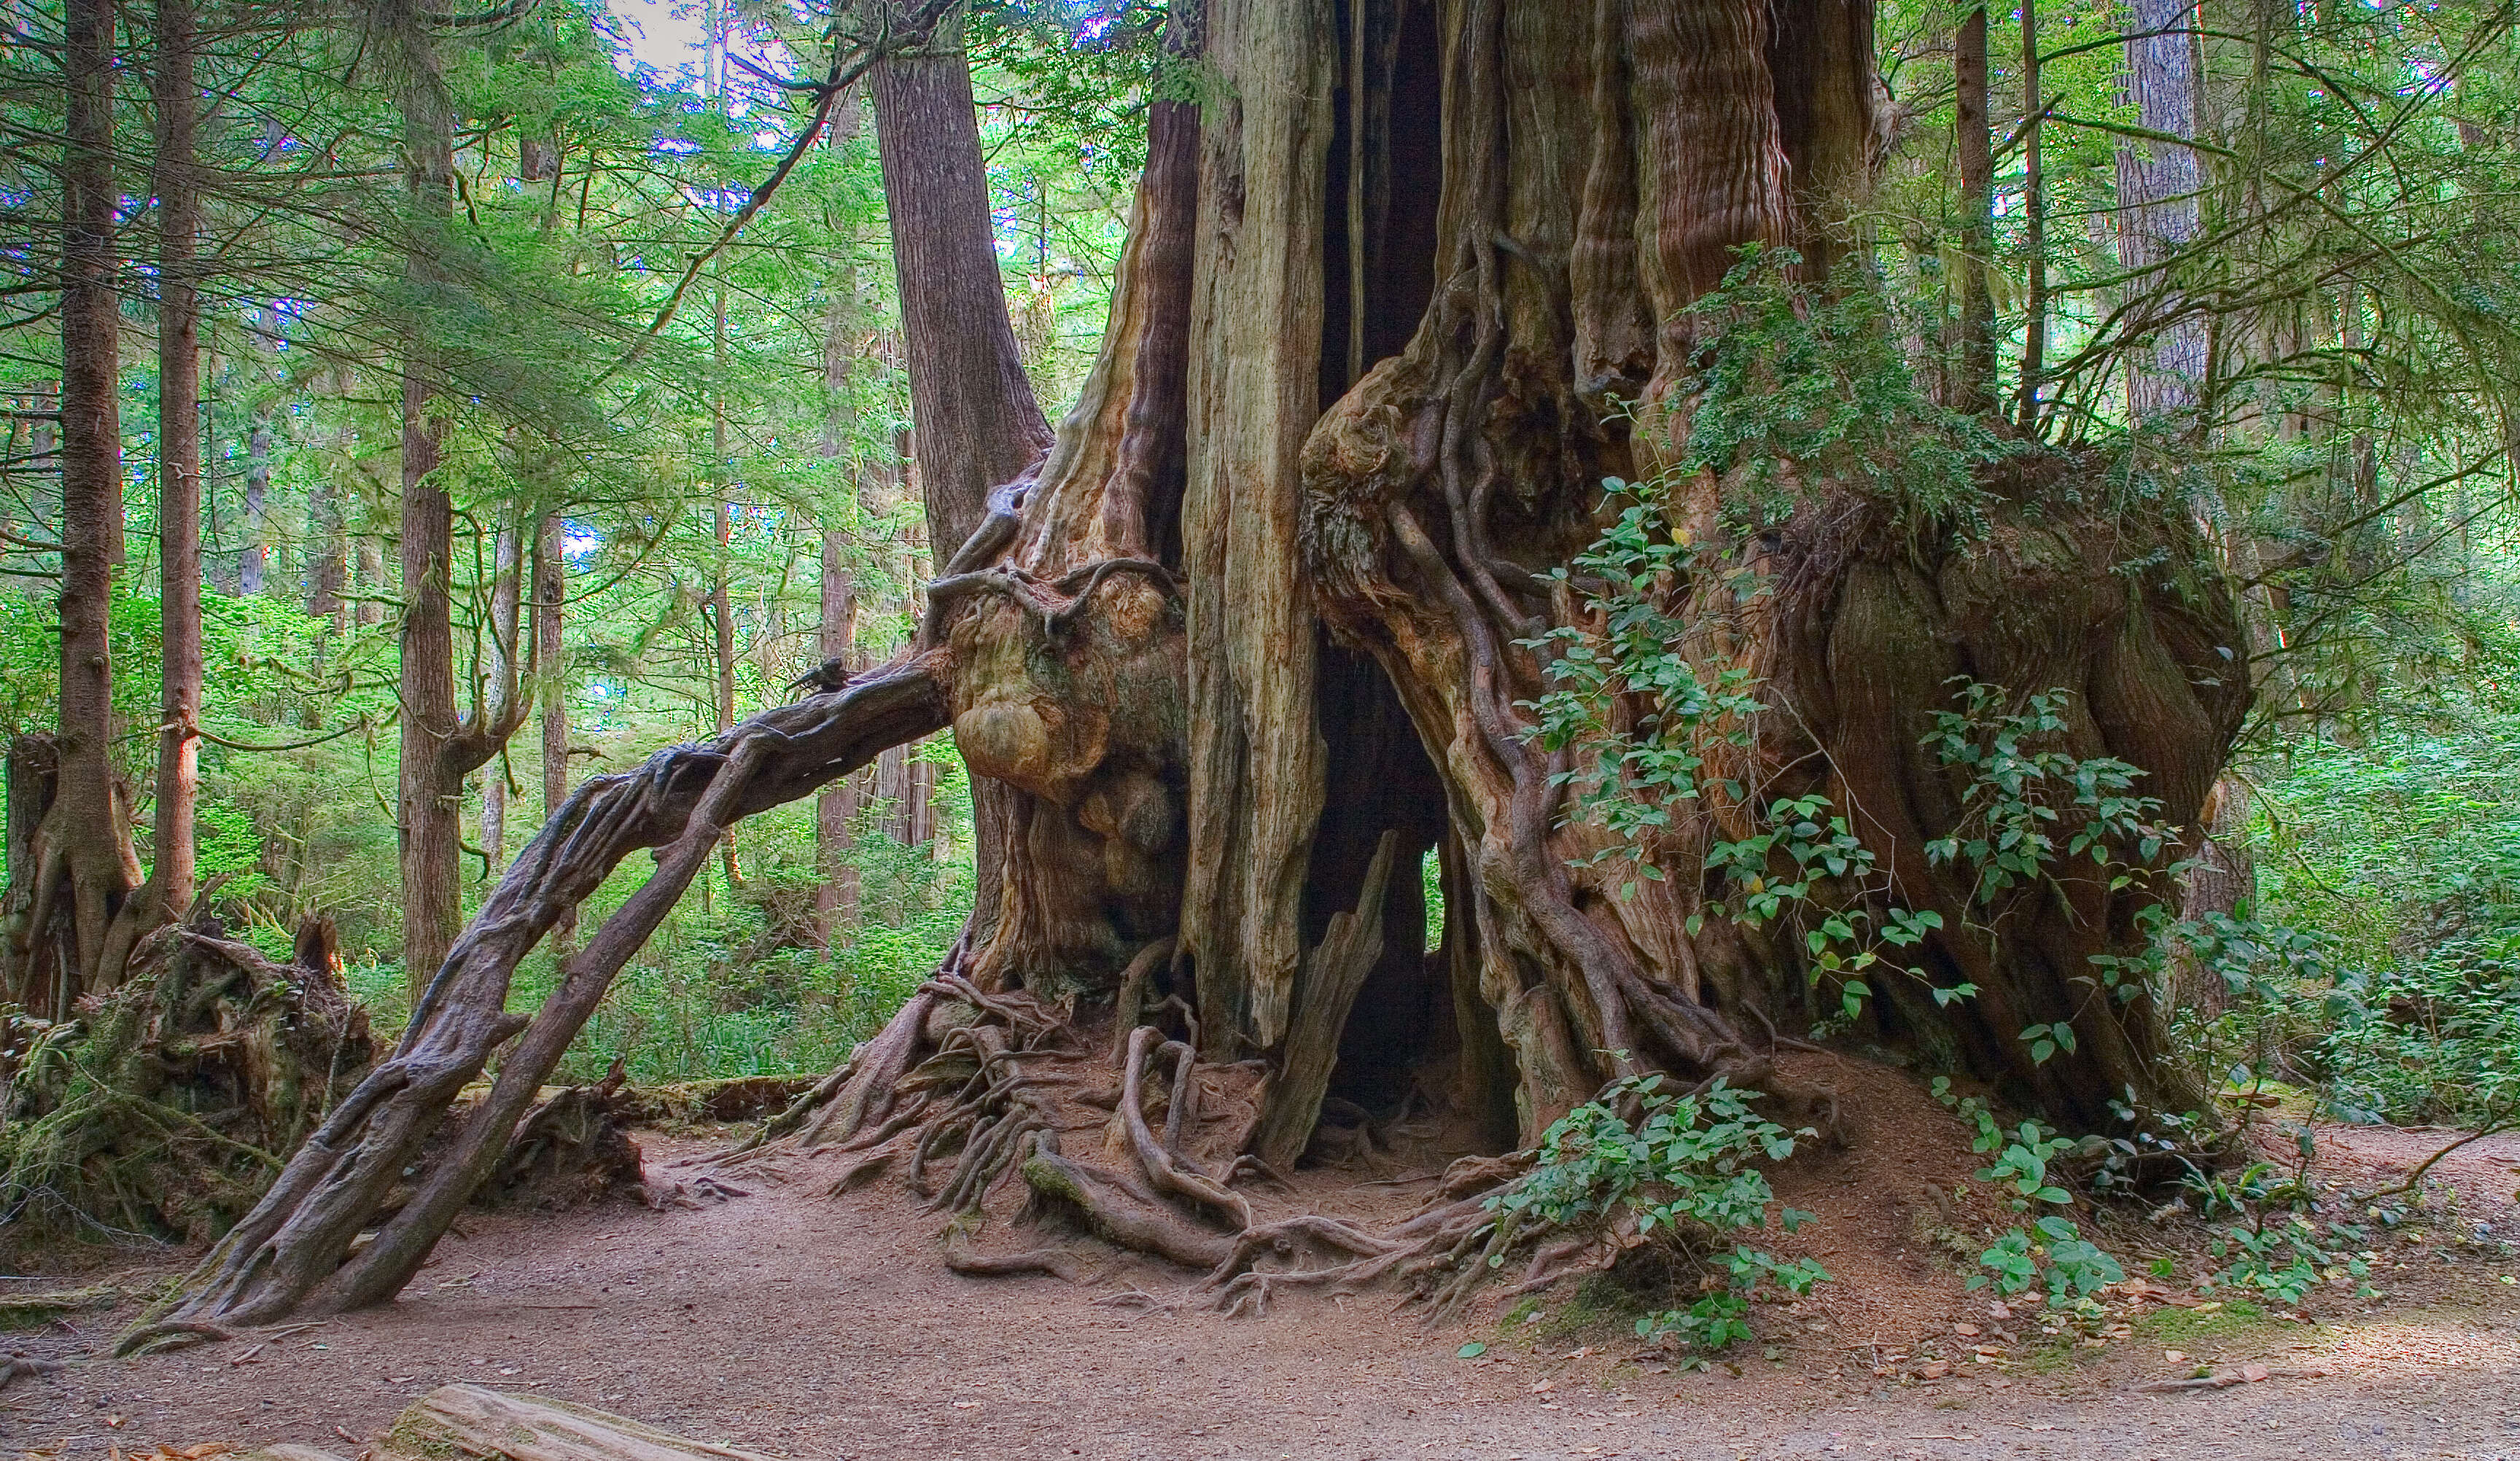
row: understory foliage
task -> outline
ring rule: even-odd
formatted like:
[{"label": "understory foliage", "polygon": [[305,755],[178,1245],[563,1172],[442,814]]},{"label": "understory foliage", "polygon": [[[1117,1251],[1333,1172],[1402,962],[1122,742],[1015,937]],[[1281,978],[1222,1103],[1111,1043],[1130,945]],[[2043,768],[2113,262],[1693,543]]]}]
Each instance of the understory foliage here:
[{"label": "understory foliage", "polygon": [[2353,740],[2291,741],[2267,758],[2246,843],[2256,860],[2256,915],[2225,934],[2217,950],[2238,996],[2228,1013],[2196,1023],[2192,1039],[2236,1088],[2298,1086],[2342,1120],[2470,1126],[2510,1121],[2520,1109],[2520,809],[2510,796],[2520,726],[2495,695],[2461,715],[2392,718]]},{"label": "understory foliage", "polygon": [[1531,1173],[1487,1201],[1503,1232],[1537,1223],[1545,1228],[1612,1233],[1617,1241],[1648,1249],[1680,1271],[1676,1289],[1700,1295],[1684,1306],[1648,1313],[1635,1324],[1640,1338],[1673,1340],[1693,1351],[1714,1352],[1752,1337],[1748,1306],[1764,1287],[1799,1298],[1829,1275],[1812,1259],[1785,1260],[1736,1239],[1777,1222],[1789,1233],[1810,1220],[1812,1215],[1778,1204],[1760,1164],[1785,1161],[1814,1129],[1789,1129],[1753,1110],[1755,1094],[1731,1087],[1720,1079],[1700,1093],[1674,1092],[1660,1074],[1621,1078],[1547,1130]]}]

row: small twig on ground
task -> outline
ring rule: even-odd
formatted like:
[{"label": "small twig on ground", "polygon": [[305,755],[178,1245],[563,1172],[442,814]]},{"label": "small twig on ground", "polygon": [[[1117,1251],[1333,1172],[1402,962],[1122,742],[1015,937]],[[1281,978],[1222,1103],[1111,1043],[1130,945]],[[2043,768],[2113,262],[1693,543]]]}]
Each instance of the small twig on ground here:
[{"label": "small twig on ground", "polygon": [[2317,1379],[2329,1377],[2335,1371],[2325,1368],[2297,1368],[2273,1369],[2250,1363],[2237,1369],[2219,1371],[2207,1376],[2154,1382],[2138,1388],[2140,1393],[2161,1394],[2228,1389],[2242,1384],[2277,1379]]},{"label": "small twig on ground", "polygon": [[1106,1295],[1094,1301],[1095,1306],[1137,1309],[1142,1316],[1147,1313],[1174,1311],[1178,1306],[1176,1302],[1162,1299],[1143,1289],[1134,1288],[1122,1292]]},{"label": "small twig on ground", "polygon": [[2363,1195],[2356,1202],[2364,1203],[2416,1191],[2431,1169],[2451,1154],[2474,1142],[2520,1126],[2520,1100],[2507,1104],[2485,1121],[2478,1129],[2435,1152],[2414,1168],[2403,1183]]}]

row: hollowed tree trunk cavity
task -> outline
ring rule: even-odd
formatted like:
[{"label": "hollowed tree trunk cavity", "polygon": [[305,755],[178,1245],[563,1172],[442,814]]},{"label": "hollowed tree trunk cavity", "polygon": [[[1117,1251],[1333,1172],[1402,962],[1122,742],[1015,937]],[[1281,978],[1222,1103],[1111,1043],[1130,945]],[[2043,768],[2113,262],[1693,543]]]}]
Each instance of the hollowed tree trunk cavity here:
[{"label": "hollowed tree trunk cavity", "polygon": [[[446,962],[404,1041],[193,1280],[185,1316],[223,1322],[382,1298],[413,1271],[608,979],[686,881],[724,819],[807,793],[888,746],[948,724],[972,772],[1015,789],[1000,897],[901,1016],[769,1130],[770,1151],[845,1155],[836,1187],[891,1171],[943,1209],[976,1208],[1004,1181],[1113,1241],[1216,1268],[1227,1303],[1259,1303],[1286,1281],[1413,1272],[1458,1298],[1499,1241],[1476,1193],[1520,1170],[1512,1157],[1462,1168],[1422,1217],[1386,1235],[1308,1217],[1263,1221],[1235,1182],[1301,1156],[1320,1123],[1443,1111],[1496,1148],[1526,1143],[1624,1066],[1765,1080],[1776,1035],[1813,1016],[1799,936],[1711,919],[1698,863],[1772,798],[1821,793],[1846,813],[1903,906],[1944,914],[1944,932],[1909,954],[1934,983],[1980,989],[1947,1009],[1897,979],[1867,1007],[1865,1039],[1995,1081],[2071,1125],[2105,1126],[2112,1096],[2181,1107],[2182,1077],[2158,1048],[2154,1003],[2092,998],[2090,955],[2133,951],[2143,892],[2091,881],[2002,908],[2000,945],[1924,842],[1951,832],[1966,788],[1919,744],[1961,675],[2026,691],[2067,688],[2065,750],[2133,762],[2170,822],[2191,821],[2237,724],[2230,601],[2170,512],[2129,523],[2052,491],[2086,465],[2024,452],[1990,480],[1985,531],[1917,530],[1858,490],[1790,463],[1791,511],[1729,548],[1709,481],[1673,478],[1706,319],[1687,313],[1751,244],[1795,246],[1815,282],[1844,253],[1874,140],[1869,7],[1850,0],[1773,9],[1765,0],[1216,0],[1172,14],[1198,102],[1158,101],[1102,353],[1046,460],[998,489],[930,587],[917,643],[895,664],[580,790],[514,867]],[[1768,710],[1719,772],[1743,789],[1694,807],[1654,851],[1678,875],[1624,897],[1559,781],[1573,763],[1529,736],[1546,675],[1530,642],[1587,612],[1552,574],[1600,535],[1606,476],[1652,483],[1711,550],[1667,587],[1696,657],[1745,669]],[[631,847],[663,845],[658,875],[568,962],[561,990],[520,1039],[500,1007],[514,961]],[[447,1161],[355,1259],[341,1260],[444,1101],[510,1039],[495,1092]],[[2070,1057],[2030,1061],[2020,1029],[2063,1020],[2082,1037]],[[1059,1267],[1055,1252],[989,1258],[955,1256],[969,1272]],[[1263,1253],[1336,1255],[1304,1274],[1251,1271]],[[1431,952],[1423,871],[1432,854],[1445,918]],[[1099,1151],[1074,1138],[1109,1112]]]}]

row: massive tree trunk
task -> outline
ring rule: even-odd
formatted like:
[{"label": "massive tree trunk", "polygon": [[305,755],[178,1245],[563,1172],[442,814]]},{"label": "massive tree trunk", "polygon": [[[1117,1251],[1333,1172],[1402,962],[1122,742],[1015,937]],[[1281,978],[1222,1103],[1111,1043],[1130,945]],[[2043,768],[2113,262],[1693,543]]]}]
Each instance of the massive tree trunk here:
[{"label": "massive tree trunk", "polygon": [[[2106,1127],[2112,1100],[2184,1111],[2193,1091],[2160,1046],[2158,991],[2090,998],[2091,958],[2132,954],[2156,886],[2071,873],[1993,903],[1924,849],[1978,813],[1968,778],[1923,746],[1963,675],[2025,695],[2058,688],[2054,747],[2132,762],[2169,823],[2191,821],[2239,717],[2229,598],[2178,519],[2108,516],[2090,463],[2026,450],[1913,501],[1885,499],[1861,461],[1759,462],[1776,496],[1743,524],[1740,470],[1697,470],[1688,433],[1735,319],[1707,300],[1747,244],[1795,246],[1817,290],[1867,178],[1872,145],[1869,7],[1838,0],[1772,18],[1766,0],[1223,0],[1172,9],[1172,46],[1204,49],[1205,106],[1157,101],[1102,351],[1046,460],[999,487],[927,590],[916,642],[895,663],[582,791],[519,860],[445,967],[396,1055],[189,1286],[188,1316],[244,1319],[382,1298],[412,1271],[620,962],[690,881],[728,817],[806,792],[946,723],[973,773],[1016,789],[1000,903],[884,1032],[778,1123],[755,1160],[846,1153],[845,1184],[900,1161],[914,1189],[948,1210],[975,1207],[1007,1179],[1113,1241],[1216,1269],[1227,1300],[1264,1302],[1273,1284],[1410,1270],[1464,1292],[1501,1230],[1478,1195],[1526,1160],[1465,1167],[1427,1215],[1385,1236],[1315,1217],[1264,1224],[1234,1179],[1303,1151],[1326,1110],[1406,1111],[1429,1084],[1523,1143],[1624,1069],[1775,1082],[1769,1023],[1806,1026],[1856,991],[1811,964],[1804,921],[1744,919],[1712,860],[1724,844],[1755,873],[1776,800],[1824,798],[1879,870],[1868,883],[1815,893],[1815,908],[1942,918],[1849,1020],[1859,1038],[1982,1077],[2071,1126]],[[1749,697],[1706,735],[1703,784],[1634,838],[1672,877],[1621,887],[1630,840],[1566,792],[1593,749],[1542,739],[1531,709],[1552,686],[1536,643],[1600,643],[1602,580],[1580,558],[1617,515],[1607,477],[1642,484],[1644,532],[1674,552],[1639,587],[1692,671]],[[500,1067],[499,1092],[373,1245],[336,1270],[427,1119],[516,1029],[500,1012],[515,958],[629,849],[672,839],[655,874],[593,942]],[[1419,861],[1439,848],[1448,908],[1442,954],[1427,957]],[[1304,1249],[1354,1260],[1297,1274],[1244,1271],[1264,1255]],[[2036,1023],[2071,1028],[2065,1055],[2041,1061],[2020,1035]],[[1626,727],[1674,707],[1638,688],[1613,709]],[[1055,1260],[949,1259],[980,1273]]]}]

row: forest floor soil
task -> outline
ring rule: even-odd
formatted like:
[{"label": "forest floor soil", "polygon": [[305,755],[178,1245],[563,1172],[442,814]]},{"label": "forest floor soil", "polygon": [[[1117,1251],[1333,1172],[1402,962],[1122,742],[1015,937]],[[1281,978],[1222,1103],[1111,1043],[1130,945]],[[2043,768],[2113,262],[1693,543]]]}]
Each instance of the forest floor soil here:
[{"label": "forest floor soil", "polygon": [[[1641,1348],[1614,1293],[1571,1279],[1528,1302],[1488,1303],[1438,1328],[1387,1293],[1284,1299],[1259,1318],[1218,1315],[1179,1270],[1092,1249],[1084,1279],[957,1277],[937,1258],[942,1223],[888,1181],[831,1197],[809,1168],[701,1207],[614,1204],[471,1214],[396,1303],[293,1332],[122,1361],[96,1359],[130,1309],[0,1336],[0,1350],[71,1362],[0,1393],[0,1450],[43,1457],[133,1456],[156,1447],[297,1441],[350,1456],[412,1399],[442,1383],[469,1382],[612,1410],[703,1440],[785,1456],[888,1461],[1015,1458],[1577,1461],[1773,1457],[2437,1457],[2520,1459],[2520,1274],[2513,1191],[2520,1134],[2475,1142],[2436,1167],[2435,1209],[2458,1195],[2452,1218],[2374,1237],[2377,1304],[2325,1290],[2289,1318],[2163,1287],[2098,1339],[2040,1334],[2033,1305],[2007,1314],[1967,1290],[1954,1253],[1985,1216],[1951,1195],[1974,1164],[1957,1125],[1897,1073],[1850,1066],[1838,1082],[1850,1142],[1792,1165],[1778,1188],[1822,1221],[1773,1246],[1819,1257],[1836,1277],[1802,1305],[1764,1306],[1760,1341],[1701,1372]],[[1402,1153],[1380,1171],[1301,1173],[1294,1198],[1367,1218],[1407,1212],[1424,1169]],[[2324,1128],[2331,1173],[2367,1189],[2455,1139],[2444,1132]],[[724,1144],[688,1132],[644,1135],[652,1181]],[[137,1287],[182,1270],[187,1255],[164,1254],[145,1264],[73,1275]],[[2143,1388],[2204,1369],[2261,1376],[2224,1389],[2164,1395]],[[2139,1219],[2107,1238],[2138,1272],[2146,1235]],[[1035,1243],[989,1231],[983,1248]]]}]

